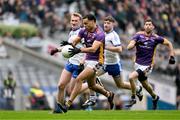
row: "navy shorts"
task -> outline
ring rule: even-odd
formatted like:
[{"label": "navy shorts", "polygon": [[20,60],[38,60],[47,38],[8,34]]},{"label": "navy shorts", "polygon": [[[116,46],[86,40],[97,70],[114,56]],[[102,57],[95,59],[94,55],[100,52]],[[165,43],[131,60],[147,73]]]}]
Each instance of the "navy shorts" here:
[{"label": "navy shorts", "polygon": [[118,64],[109,65],[105,65],[104,71],[107,72],[108,72],[108,74],[113,76],[114,77],[119,76],[121,74],[122,68],[121,63],[116,63]]}]

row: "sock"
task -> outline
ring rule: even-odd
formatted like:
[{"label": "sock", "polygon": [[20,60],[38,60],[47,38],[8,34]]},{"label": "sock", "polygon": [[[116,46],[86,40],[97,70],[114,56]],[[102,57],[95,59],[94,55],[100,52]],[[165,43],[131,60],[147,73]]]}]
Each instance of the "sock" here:
[{"label": "sock", "polygon": [[152,95],[153,100],[157,99],[157,95],[153,96]]},{"label": "sock", "polygon": [[93,101],[96,101],[97,97],[96,95],[90,95],[89,99]]},{"label": "sock", "polygon": [[133,95],[132,94],[131,99],[135,99],[135,95]]},{"label": "sock", "polygon": [[57,104],[61,104],[60,105],[62,104],[58,101],[57,100]]},{"label": "sock", "polygon": [[139,92],[140,88],[140,86],[136,86],[136,92]]},{"label": "sock", "polygon": [[72,103],[72,102],[73,101],[69,100],[64,104],[68,107],[70,107]]}]

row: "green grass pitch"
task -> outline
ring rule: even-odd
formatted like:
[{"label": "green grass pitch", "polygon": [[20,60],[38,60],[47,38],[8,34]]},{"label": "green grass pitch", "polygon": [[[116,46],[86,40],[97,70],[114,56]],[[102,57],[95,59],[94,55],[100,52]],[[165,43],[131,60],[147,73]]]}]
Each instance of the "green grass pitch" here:
[{"label": "green grass pitch", "polygon": [[176,110],[167,110],[161,111],[163,110],[150,111],[152,110],[146,111],[138,111],[132,110],[134,111],[126,110],[111,110],[113,111],[103,110],[86,111],[80,110],[71,110],[64,114],[53,114],[49,112],[51,111],[0,111],[0,120],[180,120],[180,111]]}]

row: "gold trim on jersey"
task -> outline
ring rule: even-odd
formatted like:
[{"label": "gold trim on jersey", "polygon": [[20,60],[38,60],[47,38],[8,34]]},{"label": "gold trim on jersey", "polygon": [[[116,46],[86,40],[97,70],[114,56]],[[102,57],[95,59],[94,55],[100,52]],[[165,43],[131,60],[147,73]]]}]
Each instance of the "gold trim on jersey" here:
[{"label": "gold trim on jersey", "polygon": [[104,49],[103,42],[100,46],[99,54],[99,58],[97,59],[99,59],[99,63],[102,64],[104,63]]}]

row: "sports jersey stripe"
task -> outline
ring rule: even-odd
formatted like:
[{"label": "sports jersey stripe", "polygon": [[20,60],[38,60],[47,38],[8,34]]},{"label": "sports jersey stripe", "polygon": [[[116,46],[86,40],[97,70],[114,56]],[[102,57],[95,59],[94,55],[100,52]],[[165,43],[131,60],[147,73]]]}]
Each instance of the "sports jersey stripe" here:
[{"label": "sports jersey stripe", "polygon": [[104,50],[103,43],[100,47],[99,59],[98,57],[99,60],[99,63],[102,64],[104,63]]}]

